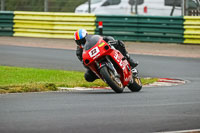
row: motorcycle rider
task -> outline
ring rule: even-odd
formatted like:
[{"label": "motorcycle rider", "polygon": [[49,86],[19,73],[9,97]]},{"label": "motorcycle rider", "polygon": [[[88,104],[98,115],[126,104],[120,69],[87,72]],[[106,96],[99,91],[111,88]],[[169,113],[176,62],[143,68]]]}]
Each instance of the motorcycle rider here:
[{"label": "motorcycle rider", "polygon": [[[77,47],[76,54],[78,58],[82,63],[82,59],[83,47],[86,43],[87,42],[89,42],[92,36],[97,36],[95,35],[89,35],[85,29],[81,29],[77,30],[74,34],[74,38],[77,45]],[[125,48],[125,46],[123,42],[118,40],[115,40],[113,37],[109,36],[103,36],[103,40],[107,42],[108,43],[109,43],[113,46],[114,46],[115,49],[119,50],[128,61],[130,64],[132,68],[133,71],[134,69],[138,64],[137,62],[133,61],[134,60],[130,58],[130,56]],[[87,70],[84,76],[86,80],[86,81],[91,82],[92,82],[97,79],[99,78],[90,70],[90,69],[86,67],[87,69]]]}]

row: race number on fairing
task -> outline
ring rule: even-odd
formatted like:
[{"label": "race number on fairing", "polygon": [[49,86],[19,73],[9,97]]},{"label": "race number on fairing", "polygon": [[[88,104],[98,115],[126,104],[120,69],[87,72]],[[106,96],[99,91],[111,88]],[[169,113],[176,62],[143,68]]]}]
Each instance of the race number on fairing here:
[{"label": "race number on fairing", "polygon": [[89,53],[89,54],[91,58],[95,56],[100,52],[98,47],[96,47],[92,49]]}]

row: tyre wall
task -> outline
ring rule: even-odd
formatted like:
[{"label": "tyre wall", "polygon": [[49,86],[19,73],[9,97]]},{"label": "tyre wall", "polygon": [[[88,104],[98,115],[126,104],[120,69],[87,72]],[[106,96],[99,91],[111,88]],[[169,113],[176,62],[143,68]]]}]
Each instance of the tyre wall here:
[{"label": "tyre wall", "polygon": [[[116,39],[128,41],[133,41],[152,42],[179,43],[183,43],[183,31],[184,33],[183,24],[183,17],[174,17],[154,16],[113,16],[97,15],[97,21],[103,21],[103,34],[106,35],[110,35],[115,37]],[[96,30],[96,33],[98,33],[98,30]]]},{"label": "tyre wall", "polygon": [[77,29],[81,28],[85,28],[90,34],[94,34],[95,27],[96,29],[95,22],[96,18],[95,15],[89,14],[80,14],[68,13],[38,12],[27,12],[15,11],[14,14],[14,36],[36,37],[57,38],[67,38],[69,39],[74,37],[74,33]]},{"label": "tyre wall", "polygon": [[48,12],[34,12],[16,11],[12,12],[6,11],[0,11],[0,36],[12,36],[33,37],[56,38],[62,38],[73,39],[75,30],[82,28],[86,29],[90,34],[99,34],[98,24],[99,20],[103,22],[103,35],[108,36],[112,36],[119,40],[129,41],[148,42],[173,43],[179,43],[200,44],[200,17],[198,16],[171,17],[161,16],[144,16],[110,15],[105,15],[83,14],[68,13]]},{"label": "tyre wall", "polygon": [[1,11],[0,14],[0,36],[13,36],[13,32],[14,34],[13,29],[14,21],[13,23],[14,14],[13,12],[3,11]]},{"label": "tyre wall", "polygon": [[184,23],[184,43],[196,44],[200,44],[200,16],[185,16],[184,19],[185,20]]}]

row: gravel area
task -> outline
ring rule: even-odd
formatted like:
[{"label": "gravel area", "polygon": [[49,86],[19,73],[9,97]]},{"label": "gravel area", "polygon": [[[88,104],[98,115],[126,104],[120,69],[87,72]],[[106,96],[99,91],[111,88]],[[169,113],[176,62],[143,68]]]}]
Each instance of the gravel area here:
[{"label": "gravel area", "polygon": [[[184,44],[164,43],[150,43],[132,42],[125,42],[126,47],[129,52],[129,53],[136,54],[155,55],[168,56],[185,57],[196,58],[200,58],[200,45]],[[0,37],[0,45],[12,45],[17,46],[36,47],[49,48],[66,49],[76,50],[76,45],[73,39],[61,39],[43,38],[39,38],[19,37]]]}]

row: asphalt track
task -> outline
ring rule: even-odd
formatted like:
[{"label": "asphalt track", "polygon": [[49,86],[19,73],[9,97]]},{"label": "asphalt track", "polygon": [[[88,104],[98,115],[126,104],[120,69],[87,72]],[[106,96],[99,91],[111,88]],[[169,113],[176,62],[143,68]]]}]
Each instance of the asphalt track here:
[{"label": "asphalt track", "polygon": [[[72,132],[85,133],[100,133],[105,132],[114,133],[139,132],[137,133],[149,132],[172,131],[177,130],[200,129],[200,59],[188,58],[166,57],[160,56],[130,55],[137,59],[140,63],[138,68],[142,77],[157,77],[183,79],[188,82],[184,85],[168,87],[157,87],[143,88],[141,92],[137,93],[132,93],[128,90],[121,94],[117,94],[110,90],[85,91],[69,92],[38,93],[16,94],[0,95],[0,132],[2,133],[6,132],[10,133],[13,132],[17,133],[30,132],[63,132],[68,133]],[[10,46],[1,46],[0,47],[0,65],[31,67],[85,71],[78,59],[76,59],[74,51],[57,49],[37,48]]]}]

